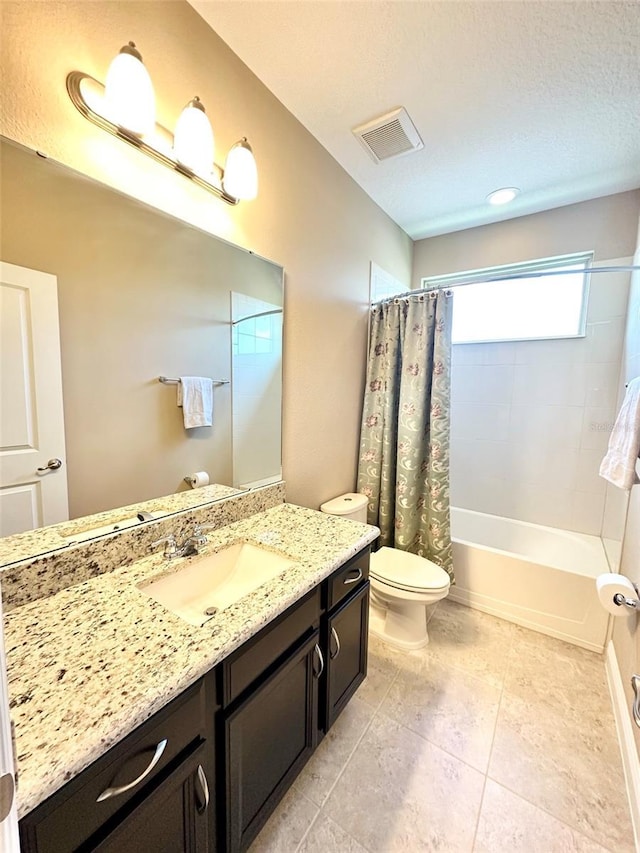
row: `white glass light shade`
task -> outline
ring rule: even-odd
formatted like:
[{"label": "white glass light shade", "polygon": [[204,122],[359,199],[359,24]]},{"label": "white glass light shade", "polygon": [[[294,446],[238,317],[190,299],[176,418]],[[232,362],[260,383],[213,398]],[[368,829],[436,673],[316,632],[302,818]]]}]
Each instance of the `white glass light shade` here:
[{"label": "white glass light shade", "polygon": [[107,118],[119,126],[139,136],[152,131],[155,125],[155,97],[151,79],[134,44],[130,41],[112,61],[107,73],[105,87],[105,113]]},{"label": "white glass light shade", "polygon": [[211,125],[199,98],[195,97],[184,109],[180,115],[177,122],[174,135],[174,155],[177,161],[194,172],[205,176],[211,174],[214,158],[214,135]]},{"label": "white glass light shade", "polygon": [[244,200],[250,200],[256,198],[258,189],[258,183],[257,168],[251,147],[245,137],[232,147],[227,155],[224,172],[223,185],[225,192],[237,199]]}]

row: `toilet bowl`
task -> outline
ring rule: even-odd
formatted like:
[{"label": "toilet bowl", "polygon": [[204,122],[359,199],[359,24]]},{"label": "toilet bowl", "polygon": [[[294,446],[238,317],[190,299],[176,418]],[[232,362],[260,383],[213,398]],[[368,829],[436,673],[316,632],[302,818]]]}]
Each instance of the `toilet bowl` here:
[{"label": "toilet bowl", "polygon": [[414,650],[426,646],[429,640],[427,629],[427,607],[446,597],[450,587],[450,578],[446,571],[429,560],[411,553],[388,547],[383,547],[371,555],[370,575],[371,591],[370,616],[370,632],[389,644],[401,649]]},{"label": "toilet bowl", "polygon": [[[370,601],[370,632],[390,645],[400,649],[412,650],[421,648],[428,644],[427,621],[427,607],[446,597],[450,587],[450,578],[446,571],[429,560],[411,553],[388,547],[383,547],[371,554],[370,573],[371,594]],[[322,504],[320,508],[323,512],[348,518],[366,523],[367,497],[361,494],[349,493]]]}]

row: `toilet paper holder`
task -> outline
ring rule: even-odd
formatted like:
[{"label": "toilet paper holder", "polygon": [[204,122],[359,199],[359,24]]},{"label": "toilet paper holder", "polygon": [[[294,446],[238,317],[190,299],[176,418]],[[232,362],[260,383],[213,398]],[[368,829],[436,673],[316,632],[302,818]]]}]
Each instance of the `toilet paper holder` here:
[{"label": "toilet paper holder", "polygon": [[[630,609],[639,610],[640,608],[640,598],[628,598],[621,593],[616,593],[613,597],[613,601],[616,605],[621,606],[625,606]],[[637,593],[637,587],[636,590]]]}]

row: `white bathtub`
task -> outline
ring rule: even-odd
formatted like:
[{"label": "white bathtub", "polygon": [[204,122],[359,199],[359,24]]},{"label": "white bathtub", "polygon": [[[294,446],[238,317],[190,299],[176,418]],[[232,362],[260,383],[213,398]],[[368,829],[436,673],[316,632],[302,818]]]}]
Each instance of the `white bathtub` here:
[{"label": "white bathtub", "polygon": [[605,550],[599,537],[547,527],[452,507],[451,512],[454,569],[457,583],[451,587],[449,597],[453,600],[544,633],[595,651],[604,651],[609,616],[600,605],[595,592],[595,579],[598,574],[609,571]]}]

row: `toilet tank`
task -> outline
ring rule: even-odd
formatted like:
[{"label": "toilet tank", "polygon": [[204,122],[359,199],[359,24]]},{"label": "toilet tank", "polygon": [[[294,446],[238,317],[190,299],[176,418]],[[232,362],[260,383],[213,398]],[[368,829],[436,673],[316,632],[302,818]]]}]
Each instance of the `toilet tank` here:
[{"label": "toilet tank", "polygon": [[365,523],[367,523],[367,510],[368,498],[364,495],[356,493],[347,493],[322,504],[320,510],[324,513],[347,518]]}]

